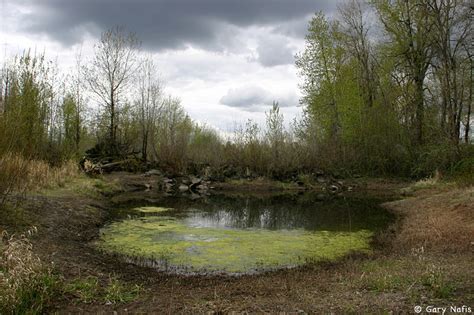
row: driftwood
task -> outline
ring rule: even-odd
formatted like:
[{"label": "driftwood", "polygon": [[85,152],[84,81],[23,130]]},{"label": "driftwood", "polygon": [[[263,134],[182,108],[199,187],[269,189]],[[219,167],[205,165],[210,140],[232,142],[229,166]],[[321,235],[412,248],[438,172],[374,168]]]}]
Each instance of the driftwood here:
[{"label": "driftwood", "polygon": [[126,159],[121,161],[113,162],[101,165],[101,168],[104,170],[112,170],[116,167],[130,162],[135,161],[135,159]]},{"label": "driftwood", "polygon": [[136,161],[136,159],[134,158],[129,158],[131,159],[127,159],[119,161],[111,162],[103,164],[100,161],[95,163],[91,160],[85,159],[83,166],[85,172],[91,174],[101,174],[104,172],[110,172],[116,170],[121,166],[128,163]]}]

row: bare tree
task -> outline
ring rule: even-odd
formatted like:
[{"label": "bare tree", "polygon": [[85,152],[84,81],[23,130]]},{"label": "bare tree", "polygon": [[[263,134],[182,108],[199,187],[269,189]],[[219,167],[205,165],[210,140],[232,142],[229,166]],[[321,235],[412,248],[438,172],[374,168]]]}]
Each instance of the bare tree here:
[{"label": "bare tree", "polygon": [[156,125],[158,121],[158,117],[163,106],[164,98],[162,85],[158,77],[156,67],[151,58],[146,58],[141,64],[137,76],[138,94],[138,98],[135,102],[137,116],[140,127],[142,139],[141,151],[143,160],[146,161],[148,157],[148,148],[150,143],[154,141],[156,130]]},{"label": "bare tree", "polygon": [[103,33],[99,42],[95,47],[95,53],[88,67],[85,68],[85,77],[92,92],[98,97],[100,102],[104,105],[109,122],[109,139],[112,150],[117,150],[117,118],[120,105],[138,65],[137,54],[140,44],[136,36],[132,33],[125,33],[121,27],[116,27]]}]

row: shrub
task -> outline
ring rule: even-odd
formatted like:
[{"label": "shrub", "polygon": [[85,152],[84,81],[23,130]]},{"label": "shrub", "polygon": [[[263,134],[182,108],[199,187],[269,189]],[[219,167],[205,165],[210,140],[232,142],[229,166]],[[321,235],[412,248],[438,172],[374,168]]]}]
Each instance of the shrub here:
[{"label": "shrub", "polygon": [[451,175],[458,181],[464,184],[470,185],[474,185],[474,157],[466,157],[458,162],[452,169],[451,171]]}]

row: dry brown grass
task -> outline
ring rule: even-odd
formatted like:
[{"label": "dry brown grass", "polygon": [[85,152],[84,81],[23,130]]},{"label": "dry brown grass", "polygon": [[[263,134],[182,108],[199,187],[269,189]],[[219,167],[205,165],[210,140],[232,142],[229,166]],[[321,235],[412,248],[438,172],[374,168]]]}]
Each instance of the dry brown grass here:
[{"label": "dry brown grass", "polygon": [[63,186],[67,180],[77,175],[79,171],[76,163],[70,161],[65,163],[59,167],[51,167],[47,162],[36,160],[27,159],[20,155],[11,153],[8,153],[0,157],[0,196],[15,192],[29,191],[58,186]]},{"label": "dry brown grass", "polygon": [[474,187],[457,189],[435,194],[431,192],[426,192],[420,196],[386,204],[388,207],[401,214],[403,218],[399,231],[394,241],[394,246],[396,250],[403,251],[411,251],[415,250],[443,252],[463,252],[472,250],[474,242]]},{"label": "dry brown grass", "polygon": [[56,292],[57,286],[57,279],[52,273],[51,267],[40,260],[38,256],[33,253],[33,247],[29,238],[36,233],[36,228],[32,228],[25,233],[17,236],[15,235],[10,236],[5,232],[2,233],[2,241],[4,244],[0,261],[0,313],[17,314],[30,313],[34,314],[43,312],[44,308],[48,306]]}]

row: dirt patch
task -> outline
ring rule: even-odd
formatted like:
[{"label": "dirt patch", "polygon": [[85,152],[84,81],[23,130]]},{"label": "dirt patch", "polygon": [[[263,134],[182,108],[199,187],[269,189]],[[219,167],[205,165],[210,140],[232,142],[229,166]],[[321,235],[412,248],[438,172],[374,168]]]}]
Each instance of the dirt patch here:
[{"label": "dirt patch", "polygon": [[418,196],[398,201],[387,203],[386,206],[396,212],[402,217],[398,233],[394,240],[393,245],[396,250],[400,252],[416,250],[432,251],[437,252],[468,252],[474,250],[474,187],[469,188],[455,188],[448,191],[425,191],[418,193]]}]

